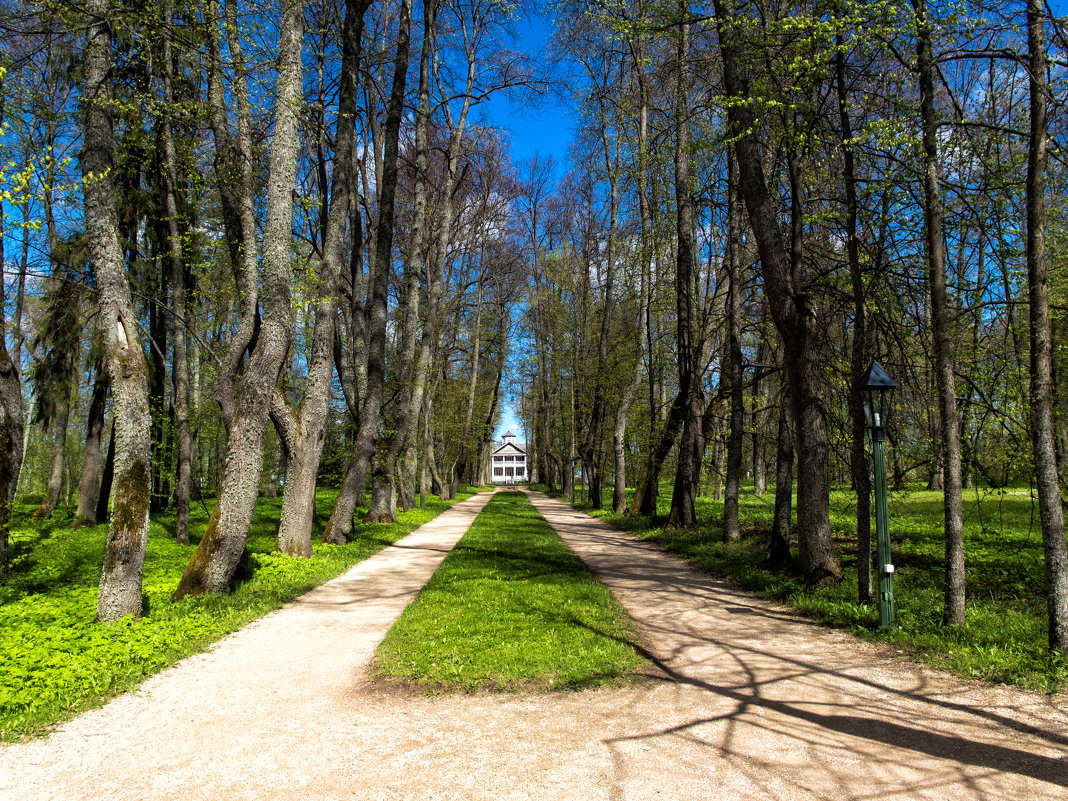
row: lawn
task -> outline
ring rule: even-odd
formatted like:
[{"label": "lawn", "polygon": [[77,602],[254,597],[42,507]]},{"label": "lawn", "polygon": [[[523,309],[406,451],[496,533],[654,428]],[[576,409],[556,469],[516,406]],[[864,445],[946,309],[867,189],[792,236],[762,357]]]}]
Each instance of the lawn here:
[{"label": "lawn", "polygon": [[[792,606],[810,617],[868,638],[886,640],[929,663],[959,675],[1053,691],[1068,687],[1068,666],[1063,659],[1048,652],[1041,534],[1029,488],[967,490],[965,500],[966,565],[968,590],[967,623],[963,629],[942,626],[943,543],[941,493],[916,488],[891,493],[889,504],[898,630],[879,633],[877,606],[857,603],[856,500],[850,491],[838,489],[831,496],[831,515],[836,547],[846,578],[833,587],[809,587],[796,575],[772,574],[764,568],[766,539],[773,517],[773,489],[763,496],[754,495],[751,486],[743,488],[740,501],[743,542],[731,546],[722,541],[722,503],[705,496],[697,501],[699,525],[689,530],[666,528],[643,517],[627,517],[579,504],[580,508],[687,558],[696,566]],[[670,502],[671,484],[662,484],[658,510],[666,515]],[[611,488],[605,493],[605,506],[611,508]]]},{"label": "lawn", "polygon": [[299,559],[274,553],[281,499],[260,499],[248,543],[254,574],[228,597],[191,597],[175,602],[170,597],[207,522],[210,505],[195,504],[191,512],[191,546],[178,545],[173,538],[173,514],[152,519],[144,573],[145,617],[106,625],[93,623],[107,526],[70,530],[71,509],[61,509],[46,524],[29,521],[34,504],[19,505],[12,524],[12,575],[0,587],[0,739],[9,740],[46,731],[49,726],[97,705],[188,655],[199,652],[223,637],[335,576],[417,528],[451,505],[428,495],[426,509],[401,512],[397,524],[355,524],[352,541],[344,546],[323,545],[317,540],[333,506],[336,490],[317,493],[313,558]]},{"label": "lawn", "polygon": [[435,691],[578,689],[600,684],[624,682],[634,677],[644,662],[633,647],[628,618],[608,591],[561,541],[520,492],[501,492],[488,504],[415,601],[404,612],[377,650],[376,671],[380,679]]}]

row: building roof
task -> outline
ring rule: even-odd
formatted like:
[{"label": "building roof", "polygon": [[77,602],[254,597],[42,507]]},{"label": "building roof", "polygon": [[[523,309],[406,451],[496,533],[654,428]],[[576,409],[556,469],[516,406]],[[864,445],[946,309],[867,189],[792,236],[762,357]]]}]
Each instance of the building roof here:
[{"label": "building roof", "polygon": [[493,450],[491,455],[496,455],[509,448],[521,454],[526,455],[525,444],[522,445],[518,443],[511,442],[509,443],[503,443]]},{"label": "building roof", "polygon": [[513,439],[516,435],[513,432],[509,431],[502,435],[502,440],[509,437],[513,437]]}]

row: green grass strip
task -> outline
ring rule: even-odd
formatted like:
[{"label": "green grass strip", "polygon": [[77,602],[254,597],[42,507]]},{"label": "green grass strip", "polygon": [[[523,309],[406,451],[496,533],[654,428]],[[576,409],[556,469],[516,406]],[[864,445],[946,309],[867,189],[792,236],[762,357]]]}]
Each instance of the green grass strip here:
[{"label": "green grass strip", "polygon": [[520,492],[501,492],[488,504],[415,601],[405,611],[377,650],[377,675],[383,679],[436,691],[577,689],[607,683],[623,683],[633,678],[644,663],[634,648],[628,618],[610,593],[563,543]]},{"label": "green grass strip", "polygon": [[0,739],[9,740],[45,732],[48,728],[129,689],[182,658],[201,651],[225,636],[319,585],[404,536],[452,505],[428,495],[426,508],[400,512],[397,524],[355,524],[351,541],[344,547],[319,543],[322,526],[332,510],[337,493],[329,490],[317,493],[313,558],[297,559],[274,552],[281,499],[260,499],[248,542],[254,575],[228,596],[186,598],[176,602],[170,597],[205,527],[211,504],[195,505],[191,513],[192,545],[178,545],[173,538],[173,515],[152,518],[143,584],[147,609],[143,618],[104,625],[93,622],[107,526],[70,531],[71,509],[60,509],[47,524],[29,521],[33,505],[17,508],[12,531],[12,573],[0,587]]}]

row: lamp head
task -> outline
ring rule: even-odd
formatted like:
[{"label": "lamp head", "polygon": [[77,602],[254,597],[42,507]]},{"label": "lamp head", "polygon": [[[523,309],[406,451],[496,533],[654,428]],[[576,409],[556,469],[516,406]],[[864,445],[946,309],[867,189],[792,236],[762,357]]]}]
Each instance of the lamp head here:
[{"label": "lamp head", "polygon": [[861,379],[856,388],[861,393],[864,400],[867,426],[872,430],[873,439],[882,439],[884,430],[887,425],[892,402],[893,391],[898,385],[874,359],[870,366]]}]

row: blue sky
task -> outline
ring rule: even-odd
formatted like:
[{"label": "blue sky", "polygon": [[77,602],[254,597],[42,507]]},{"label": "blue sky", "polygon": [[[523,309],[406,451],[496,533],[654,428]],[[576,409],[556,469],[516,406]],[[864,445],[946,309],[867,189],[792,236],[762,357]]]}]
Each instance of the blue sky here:
[{"label": "blue sky", "polygon": [[[567,159],[568,149],[573,138],[576,120],[570,109],[562,104],[558,95],[546,94],[533,101],[527,93],[516,92],[509,94],[499,93],[488,100],[483,112],[488,122],[509,132],[511,160],[518,165],[538,154],[552,157],[557,166],[558,175],[563,173]],[[551,29],[551,22],[540,15],[519,20],[515,26],[518,39],[513,45],[535,56],[544,51]],[[511,405],[510,399],[504,396],[500,422],[495,431],[494,438],[499,441],[503,432],[512,431],[521,442],[526,440],[525,432]]]}]

